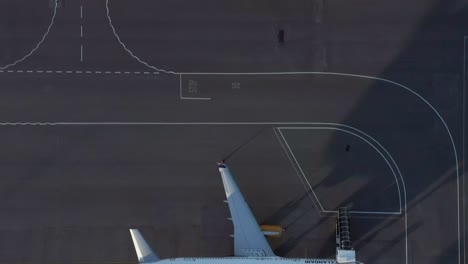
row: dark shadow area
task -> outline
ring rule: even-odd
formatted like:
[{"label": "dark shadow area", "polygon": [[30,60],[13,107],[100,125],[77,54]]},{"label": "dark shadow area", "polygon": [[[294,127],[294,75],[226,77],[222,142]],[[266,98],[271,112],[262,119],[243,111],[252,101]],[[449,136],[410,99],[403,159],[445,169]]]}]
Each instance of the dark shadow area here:
[{"label": "dark shadow area", "polygon": [[[311,191],[307,191],[307,192],[292,200],[280,208],[274,213],[270,216],[263,220],[262,225],[266,224],[267,225],[271,224],[272,225],[276,225],[281,222],[290,215],[301,206],[302,202],[306,199],[308,199],[311,193]],[[283,228],[286,228],[290,226],[296,221],[299,219],[297,219],[285,225],[283,225]]]},{"label": "dark shadow area", "polygon": [[[408,101],[395,101],[395,107],[378,116],[372,113],[372,107],[389,98],[381,98],[381,90],[390,87],[382,82],[375,81],[361,101],[347,116],[343,123],[360,129],[371,135],[385,147],[395,159],[404,177],[408,207],[408,239],[414,244],[409,250],[410,259],[415,263],[425,262],[436,263],[458,259],[457,222],[457,198],[455,160],[451,142],[443,124],[434,112],[418,98],[409,92],[402,90],[408,96]],[[462,91],[463,39],[468,33],[468,5],[460,1],[438,1],[421,20],[419,25],[396,58],[378,77],[387,79],[403,84],[422,96],[437,109],[447,124],[454,138],[461,165],[462,141]],[[355,247],[360,250],[364,243],[370,243],[374,240],[390,239],[389,248],[398,244],[398,248],[404,249],[405,236],[403,230],[396,228],[403,218],[389,221],[375,219],[371,225],[354,229],[353,237],[360,242]],[[344,206],[350,203],[372,189],[372,181],[342,202]],[[366,261],[376,263],[380,259],[391,258],[385,255],[385,248]],[[395,229],[391,238],[378,234],[382,228]],[[439,246],[446,250],[443,256],[435,258],[428,252],[441,250]],[[431,242],[434,232],[440,238],[438,243]],[[342,174],[347,172],[342,168],[336,168],[334,172]],[[360,237],[371,235],[364,241],[359,241]],[[327,181],[322,184],[334,185],[338,183]],[[346,144],[342,147],[348,152],[351,148]],[[384,126],[387,121],[396,125]],[[394,85],[393,89],[402,89]],[[460,224],[467,220],[460,219]],[[352,150],[348,153],[353,156]]]},{"label": "dark shadow area", "polygon": [[[406,234],[404,230],[398,234],[396,234],[394,238],[386,243],[384,247],[379,248],[378,250],[374,252],[374,254],[370,256],[365,259],[362,259],[363,262],[374,263],[375,263],[379,260],[380,256],[384,255],[385,253],[392,252],[392,251],[396,245],[397,247],[401,241],[404,241]],[[407,231],[409,235],[410,234],[412,233],[422,225],[420,221],[408,227]],[[398,252],[395,252],[396,256],[395,255],[395,260],[401,259],[405,252],[399,252],[399,249]],[[361,246],[356,245],[355,250],[359,251],[360,247]],[[365,241],[359,241],[361,245],[367,242]]]},{"label": "dark shadow area", "polygon": [[[315,225],[307,226],[303,226],[303,230],[299,234],[289,238],[273,251],[279,256],[284,256],[288,254],[292,250],[300,243],[304,241],[301,241],[309,234],[323,224],[329,220],[326,218],[321,218]],[[334,244],[335,242],[335,233],[333,232],[326,240],[320,241],[324,245],[318,257],[331,257],[335,252]]]}]

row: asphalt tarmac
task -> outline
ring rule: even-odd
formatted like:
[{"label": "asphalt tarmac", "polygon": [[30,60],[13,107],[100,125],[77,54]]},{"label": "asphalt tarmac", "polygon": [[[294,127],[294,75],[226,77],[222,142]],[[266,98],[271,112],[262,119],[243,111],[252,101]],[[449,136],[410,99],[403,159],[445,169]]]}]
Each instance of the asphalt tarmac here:
[{"label": "asphalt tarmac", "polygon": [[[233,254],[232,227],[216,162],[241,146],[227,161],[258,222],[283,225],[288,230],[282,239],[268,240],[278,255],[288,257],[334,258],[335,210],[342,206],[350,207],[353,245],[359,260],[365,263],[465,263],[465,236],[464,123],[468,10],[464,1],[431,1],[393,2],[360,0],[347,3],[340,1],[159,1],[80,1],[62,0],[56,7],[53,1],[4,0],[0,2],[0,180],[0,263],[136,263],[136,258],[128,228],[139,228],[157,253],[164,258],[191,256],[228,256]],[[285,30],[284,44],[278,42],[278,30]]]}]

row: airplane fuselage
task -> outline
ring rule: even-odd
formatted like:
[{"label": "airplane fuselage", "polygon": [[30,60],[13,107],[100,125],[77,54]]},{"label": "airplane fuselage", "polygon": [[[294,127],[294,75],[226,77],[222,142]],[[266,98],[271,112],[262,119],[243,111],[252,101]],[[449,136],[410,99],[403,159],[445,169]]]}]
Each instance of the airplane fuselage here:
[{"label": "airplane fuselage", "polygon": [[157,262],[159,264],[337,264],[338,262],[334,259],[317,259],[295,258],[269,257],[208,257],[206,258],[178,258],[164,259]]}]

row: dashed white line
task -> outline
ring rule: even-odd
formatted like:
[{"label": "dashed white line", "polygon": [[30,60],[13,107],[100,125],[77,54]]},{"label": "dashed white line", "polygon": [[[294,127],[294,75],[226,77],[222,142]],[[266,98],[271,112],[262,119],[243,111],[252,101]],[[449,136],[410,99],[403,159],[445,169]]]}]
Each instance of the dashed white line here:
[{"label": "dashed white line", "polygon": [[[101,73],[110,74],[120,75],[123,74],[129,75],[133,74],[136,75],[140,75],[143,73],[138,71],[134,72],[126,71],[112,71],[84,70],[86,71],[80,70],[0,70],[0,73],[15,73],[19,74],[24,73],[33,73],[40,74],[44,73],[51,74],[49,73],[64,74],[62,73],[70,74],[74,73],[79,74],[84,73],[82,72],[89,74],[103,74]],[[142,72],[146,75],[157,75],[160,73],[158,72]]]},{"label": "dashed white line", "polygon": [[83,20],[82,22],[83,14],[83,7],[84,6],[80,5],[80,62],[83,62]]},{"label": "dashed white line", "polygon": [[[433,105],[418,93],[404,85],[391,80],[382,78],[362,75],[330,72],[272,72],[250,73],[199,73],[179,73],[158,69],[142,61],[131,53],[120,40],[120,39],[116,33],[109,16],[108,0],[106,0],[107,14],[112,29],[118,40],[121,44],[132,56],[145,65],[158,71],[175,74],[179,74],[180,78],[182,74],[193,75],[292,75],[296,74],[303,75],[325,75],[340,76],[355,77],[380,81],[392,84],[404,89],[416,96],[426,104],[437,116],[443,124],[450,139],[454,153],[456,166],[457,186],[457,210],[458,248],[459,263],[461,263],[461,239],[460,208],[460,177],[458,155],[454,140],[449,128],[445,120]],[[185,98],[181,97],[181,99],[202,100],[209,100],[212,98]],[[466,43],[466,36],[464,39],[464,43]],[[464,75],[466,70],[464,65]],[[463,81],[465,82],[465,77]]]}]

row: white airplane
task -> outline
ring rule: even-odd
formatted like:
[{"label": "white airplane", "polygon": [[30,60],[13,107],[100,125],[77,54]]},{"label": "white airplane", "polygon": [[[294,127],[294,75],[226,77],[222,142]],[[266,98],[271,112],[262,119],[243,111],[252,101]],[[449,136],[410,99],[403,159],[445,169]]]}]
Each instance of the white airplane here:
[{"label": "white airplane", "polygon": [[154,253],[141,234],[137,229],[130,229],[131,236],[133,241],[138,258],[140,264],[146,264],[154,263],[161,264],[257,264],[261,263],[274,264],[307,264],[311,263],[320,264],[345,263],[349,264],[360,263],[355,260],[355,251],[350,247],[349,234],[349,228],[347,222],[347,212],[337,219],[337,255],[336,259],[287,258],[276,256],[265,238],[265,234],[260,228],[230,172],[228,168],[223,162],[219,162],[218,165],[225,191],[234,227],[234,257],[198,258],[180,258],[162,259],[155,253]]}]

